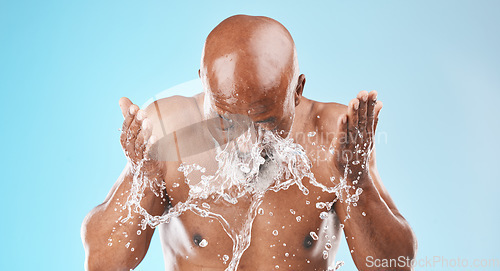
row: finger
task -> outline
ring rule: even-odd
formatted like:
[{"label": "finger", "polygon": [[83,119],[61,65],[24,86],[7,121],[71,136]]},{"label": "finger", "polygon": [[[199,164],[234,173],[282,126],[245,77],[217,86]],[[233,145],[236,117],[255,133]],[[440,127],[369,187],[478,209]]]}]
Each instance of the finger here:
[{"label": "finger", "polygon": [[348,106],[347,113],[347,123],[348,143],[354,143],[356,139],[358,134],[357,130],[358,118],[359,100],[356,98],[351,100]]},{"label": "finger", "polygon": [[142,122],[145,117],[145,113],[143,110],[139,110],[137,113],[135,118],[129,128],[127,132],[127,145],[126,149],[133,157],[130,158],[136,158],[135,153],[136,155],[135,148],[135,143],[136,139],[139,134],[141,128]]},{"label": "finger", "polygon": [[130,105],[129,109],[126,114],[127,114],[123,123],[122,130],[122,131],[126,131],[130,128],[129,127],[133,121],[139,109],[139,108],[137,105],[133,104],[131,105]]},{"label": "finger", "polygon": [[145,149],[145,146],[150,137],[152,132],[150,120],[146,118],[146,119],[143,120],[141,129],[139,134],[135,142],[135,149],[136,155],[138,159],[143,159],[144,156],[143,153]]},{"label": "finger", "polygon": [[144,158],[148,160],[153,160],[155,156],[154,147],[157,142],[157,140],[156,136],[153,135],[152,134],[146,144],[144,154]]},{"label": "finger", "polygon": [[125,148],[127,144],[128,138],[129,128],[132,123],[134,120],[138,110],[139,110],[138,106],[132,104],[129,108],[126,114],[127,114],[123,123],[122,128],[122,132],[120,137],[120,141],[123,147]]},{"label": "finger", "polygon": [[122,97],[121,99],[120,97],[119,103],[120,109],[121,107],[122,114],[124,118],[128,115],[128,111],[130,107],[133,103],[127,98],[126,97]]},{"label": "finger", "polygon": [[[368,92],[366,91],[361,91],[358,95],[357,97],[360,103],[359,102],[358,119],[359,117],[358,124],[360,133],[364,136],[366,134],[367,116],[367,110]],[[364,140],[361,138],[359,138],[360,141]]]},{"label": "finger", "polygon": [[367,113],[367,133],[368,137],[372,136],[374,131],[375,111],[375,107],[377,96],[377,92],[375,91],[371,91],[368,96]]},{"label": "finger", "polygon": [[379,114],[383,106],[383,103],[381,101],[377,101],[375,105],[374,112],[375,110],[375,114],[374,127],[373,132],[375,133],[377,126],[379,118]]}]

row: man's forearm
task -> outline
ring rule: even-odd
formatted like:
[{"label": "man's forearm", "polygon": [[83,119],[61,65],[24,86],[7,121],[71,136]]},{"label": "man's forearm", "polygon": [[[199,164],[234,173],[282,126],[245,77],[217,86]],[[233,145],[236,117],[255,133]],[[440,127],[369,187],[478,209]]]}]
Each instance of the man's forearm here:
[{"label": "man's forearm", "polygon": [[[101,270],[105,269],[128,270],[135,267],[143,258],[148,248],[154,230],[148,227],[142,232],[140,224],[143,217],[133,212],[127,221],[121,221],[128,216],[129,212],[127,208],[123,209],[129,196],[133,180],[133,176],[128,165],[117,181],[115,188],[105,202],[95,208],[87,215],[82,226],[82,237],[86,253],[86,266],[88,270]],[[161,215],[165,209],[166,201],[156,196],[150,189],[145,189],[145,194],[140,205],[153,215]]]},{"label": "man's forearm", "polygon": [[[412,231],[409,225],[403,217],[397,212],[392,211],[382,198],[370,177],[367,176],[359,181],[357,187],[361,187],[363,191],[358,200],[355,207],[351,205],[351,211],[347,214],[347,202],[337,202],[335,205],[335,210],[344,226],[344,231],[354,260],[359,270],[371,270],[366,258],[371,256],[374,259],[398,259],[398,257],[407,257],[413,259],[416,253],[416,240]],[[402,267],[394,267],[390,270],[408,270],[412,268],[404,266]],[[349,218],[345,220],[348,214]]]}]

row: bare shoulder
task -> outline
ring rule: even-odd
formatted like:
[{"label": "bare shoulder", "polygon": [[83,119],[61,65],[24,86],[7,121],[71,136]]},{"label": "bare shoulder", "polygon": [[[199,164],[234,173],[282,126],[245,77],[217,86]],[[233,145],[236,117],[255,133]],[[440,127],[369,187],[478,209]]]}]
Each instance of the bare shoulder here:
[{"label": "bare shoulder", "polygon": [[337,131],[337,122],[339,117],[347,112],[347,106],[339,103],[331,102],[321,102],[309,99],[303,97],[304,99],[303,103],[301,102],[303,109],[301,113],[304,123],[308,123],[313,126],[308,128],[322,133],[329,133]]},{"label": "bare shoulder", "polygon": [[[200,94],[192,97],[187,97],[178,95],[165,98],[155,101],[150,104],[144,109],[146,112],[148,117],[153,123],[153,131],[168,133],[189,125],[199,121],[202,113],[198,102]],[[165,130],[163,132],[159,129]]]}]

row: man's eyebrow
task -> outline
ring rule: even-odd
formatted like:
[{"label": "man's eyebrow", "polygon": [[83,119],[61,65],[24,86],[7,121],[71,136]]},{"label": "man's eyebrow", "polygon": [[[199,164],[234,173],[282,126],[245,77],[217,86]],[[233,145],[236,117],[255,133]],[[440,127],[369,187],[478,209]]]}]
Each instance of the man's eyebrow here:
[{"label": "man's eyebrow", "polygon": [[256,123],[267,123],[274,122],[276,120],[275,117],[270,117],[264,120],[256,121]]}]

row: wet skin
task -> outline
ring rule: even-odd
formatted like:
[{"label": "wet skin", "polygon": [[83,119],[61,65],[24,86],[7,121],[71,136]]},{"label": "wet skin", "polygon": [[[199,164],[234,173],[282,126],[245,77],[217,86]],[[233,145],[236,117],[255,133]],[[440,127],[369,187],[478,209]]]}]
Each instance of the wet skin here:
[{"label": "wet skin", "polygon": [[[86,265],[89,270],[126,270],[137,266],[147,252],[153,231],[149,228],[140,235],[132,234],[126,238],[118,234],[113,237],[116,243],[132,241],[134,252],[122,245],[107,246],[111,229],[117,228],[117,232],[136,232],[141,218],[137,216],[128,224],[115,223],[124,212],[113,210],[126,201],[137,162],[144,157],[162,157],[154,151],[167,151],[178,159],[149,159],[145,165],[147,177],[165,180],[167,198],[160,198],[148,190],[141,204],[151,214],[160,215],[170,206],[186,200],[188,189],[183,176],[177,169],[181,162],[209,164],[215,155],[213,147],[200,152],[192,151],[194,142],[208,146],[213,144],[213,134],[199,124],[205,120],[220,118],[222,125],[232,116],[245,116],[256,129],[272,130],[283,137],[290,137],[303,146],[313,165],[312,171],[319,182],[331,187],[330,176],[338,180],[347,164],[342,155],[333,155],[327,150],[332,146],[337,154],[356,153],[361,146],[366,153],[373,149],[373,139],[382,103],[376,100],[377,93],[362,91],[347,106],[335,103],[322,103],[302,97],[306,76],[298,74],[294,43],[287,30],[279,23],[269,18],[239,15],[228,18],[216,27],[207,38],[199,74],[207,92],[189,98],[177,96],[156,101],[143,111],[126,98],[119,100],[125,118],[121,140],[129,163],[103,203],[97,207],[86,217],[81,231],[87,256]],[[304,182],[311,192],[306,197],[295,185],[285,191],[267,193],[261,206],[265,213],[256,217],[252,230],[252,243],[242,257],[238,270],[272,270],[278,265],[281,270],[327,270],[327,261],[313,248],[324,245],[325,240],[311,240],[309,232],[321,233],[323,219],[318,218],[321,211],[314,206],[317,201],[333,202],[336,196]],[[416,250],[416,240],[409,225],[399,212],[382,183],[376,168],[375,155],[373,150],[369,156],[359,157],[360,164],[348,164],[347,182],[363,189],[363,193],[356,207],[349,213],[350,218],[344,222],[347,215],[345,202],[336,202],[332,210],[344,224],[344,231],[357,268],[366,271],[366,256],[389,259],[401,256],[414,258]],[[211,218],[202,218],[187,211],[180,218],[187,237],[179,245],[168,241],[177,236],[161,234],[163,245],[178,248],[177,270],[224,270],[225,265],[222,260],[222,255],[232,255],[232,242],[218,222]],[[217,210],[227,219],[237,221],[245,209],[244,203],[236,206],[221,207]],[[187,126],[193,127],[170,140],[158,140]],[[199,246],[202,239],[209,241],[206,247]],[[317,132],[315,137],[306,136],[311,131]],[[280,233],[275,236],[272,232],[276,229]]]},{"label": "wet skin", "polygon": [[[258,215],[253,224],[251,245],[243,255],[238,270],[260,270],[273,268],[277,265],[286,270],[327,270],[327,261],[322,258],[322,248],[318,253],[315,248],[324,246],[327,241],[323,238],[318,241],[312,240],[310,232],[314,232],[321,236],[325,234],[323,230],[322,221],[319,216],[324,209],[316,209],[315,202],[331,202],[335,199],[334,195],[322,191],[304,181],[310,192],[306,197],[295,185],[284,191],[267,193],[261,206],[264,211],[264,215]],[[232,242],[216,220],[209,218],[202,218],[190,212],[188,212],[180,217],[187,233],[189,245],[186,251],[180,254],[176,260],[181,268],[178,270],[200,270],[201,263],[205,267],[220,268],[214,270],[223,270],[224,266],[222,259],[223,255],[232,255]],[[315,109],[321,109],[324,104],[314,102],[302,97],[302,102],[297,108],[294,125],[290,135],[305,148],[313,164],[313,172],[318,180],[329,186],[333,186],[329,181],[330,171],[327,158],[328,146],[332,139],[333,134],[321,133],[321,116]],[[178,162],[166,162],[167,180],[167,192],[174,205],[187,199],[188,186],[184,184],[183,174],[177,171]],[[193,98],[175,97],[171,100],[158,101],[160,108],[171,108],[176,104],[187,110],[196,111],[203,103],[204,93]],[[225,219],[230,221],[239,219],[239,215],[246,213],[247,204],[222,208],[210,202],[211,210],[224,215]],[[215,155],[214,150],[185,158],[189,161],[206,161]],[[178,141],[180,148],[187,147],[192,139],[184,137]],[[205,139],[197,132],[192,132],[192,138],[199,141]],[[203,248],[198,246],[200,239],[206,239],[209,245]],[[344,112],[343,106],[338,104],[333,104],[329,106]],[[306,135],[310,131],[319,131],[317,136],[311,138]],[[201,111],[197,119],[190,120],[195,123],[201,120],[202,116]],[[330,230],[339,228],[330,223]],[[278,230],[278,236],[273,235],[274,229]],[[321,150],[321,145],[327,145],[325,150]],[[341,238],[337,231],[335,238]],[[296,216],[301,216],[298,223]],[[168,236],[162,235],[166,241]],[[180,184],[177,188],[174,183]],[[323,116],[327,122],[328,117]],[[284,253],[289,253],[287,258]]]}]

